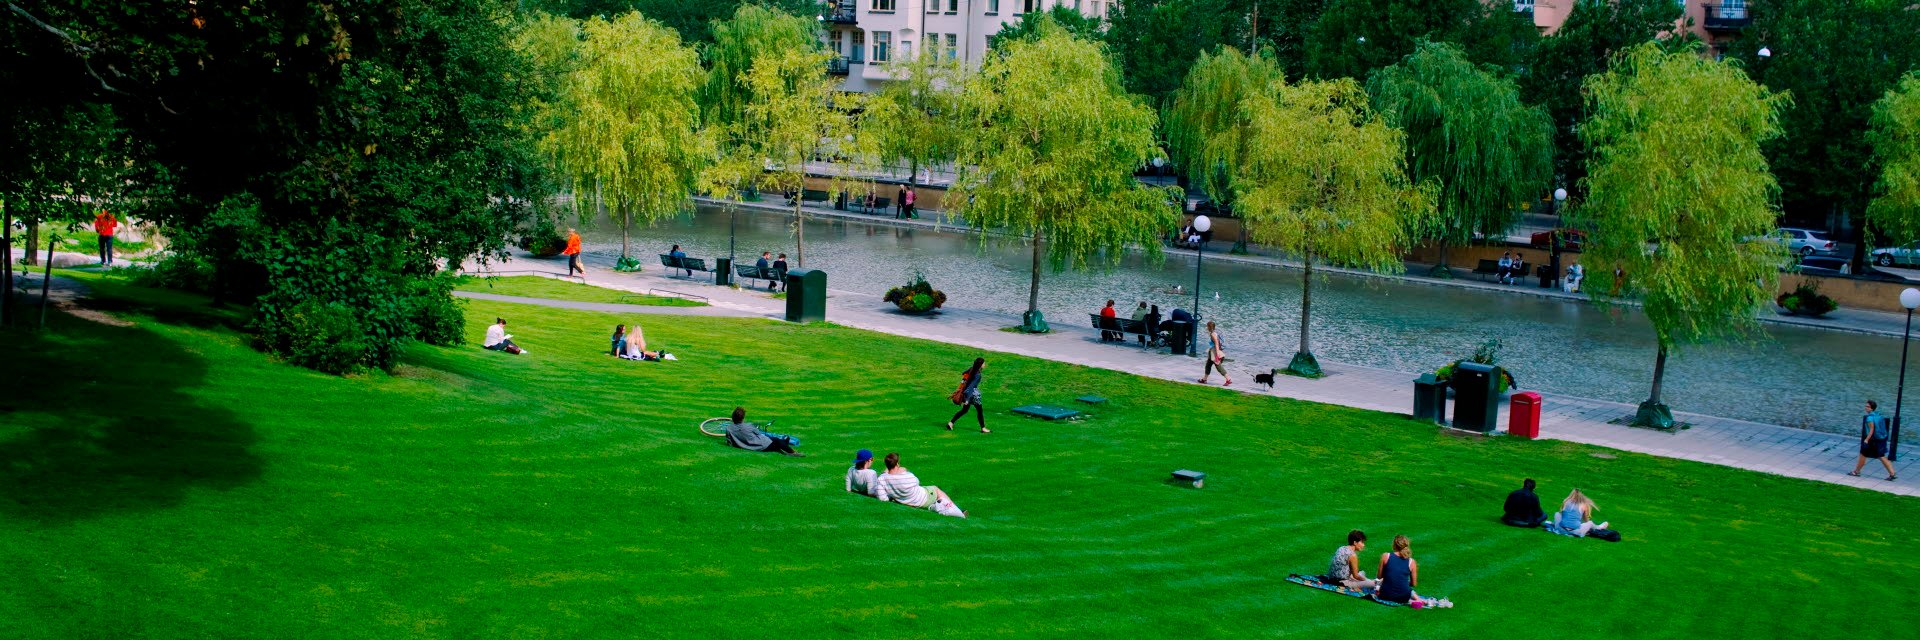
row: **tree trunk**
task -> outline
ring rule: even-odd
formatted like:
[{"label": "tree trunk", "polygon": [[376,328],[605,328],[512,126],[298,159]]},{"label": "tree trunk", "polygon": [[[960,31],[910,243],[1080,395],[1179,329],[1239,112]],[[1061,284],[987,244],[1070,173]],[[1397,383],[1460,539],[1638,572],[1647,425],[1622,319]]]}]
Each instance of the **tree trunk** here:
[{"label": "tree trunk", "polygon": [[1448,253],[1448,244],[1443,240],[1438,242],[1438,258],[1437,267],[1443,270],[1449,268]]},{"label": "tree trunk", "polygon": [[1031,276],[1029,298],[1029,313],[1037,311],[1038,299],[1041,277],[1042,247],[1042,235],[1037,230],[1033,238],[1033,249],[1031,267]]},{"label": "tree trunk", "polygon": [[795,264],[796,268],[804,268],[804,221],[802,217],[802,204],[804,200],[804,182],[801,189],[795,199],[794,212],[796,239],[796,259]]},{"label": "tree trunk", "polygon": [[13,270],[14,261],[11,256],[12,243],[11,226],[11,214],[6,212],[4,205],[0,205],[0,256],[4,256],[4,265],[0,265],[0,326],[10,326],[14,321]]},{"label": "tree trunk", "polygon": [[1648,403],[1655,405],[1662,404],[1662,387],[1664,376],[1664,369],[1667,358],[1667,348],[1663,343],[1658,349],[1656,360],[1656,366],[1653,378],[1651,392]]},{"label": "tree trunk", "polygon": [[915,161],[910,161],[910,173],[907,181],[909,188],[916,186],[916,182],[918,174],[918,170],[919,166],[916,159]]},{"label": "tree trunk", "polygon": [[41,264],[36,254],[38,246],[39,232],[37,224],[29,220],[26,225],[25,240],[23,244],[26,248],[24,255],[24,265],[31,267]]},{"label": "tree trunk", "polygon": [[621,257],[624,262],[629,256],[629,232],[631,224],[631,215],[622,218],[622,250]]},{"label": "tree trunk", "polygon": [[1305,253],[1303,267],[1303,284],[1302,305],[1300,317],[1300,340],[1298,353],[1311,355],[1309,336],[1311,295],[1311,275],[1313,260],[1313,254],[1309,251]]}]

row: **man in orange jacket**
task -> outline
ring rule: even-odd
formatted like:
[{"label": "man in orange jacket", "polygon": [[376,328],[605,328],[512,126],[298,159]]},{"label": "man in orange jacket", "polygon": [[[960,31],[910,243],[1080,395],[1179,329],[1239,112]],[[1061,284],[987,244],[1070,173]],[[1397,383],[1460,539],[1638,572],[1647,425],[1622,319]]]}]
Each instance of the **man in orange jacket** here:
[{"label": "man in orange jacket", "polygon": [[585,272],[581,259],[581,239],[575,229],[569,227],[566,245],[561,254],[568,256],[568,276],[574,275],[576,271],[583,276]]},{"label": "man in orange jacket", "polygon": [[98,236],[99,256],[102,265],[113,263],[113,242],[118,223],[114,215],[108,211],[102,209],[96,216],[93,226]]}]

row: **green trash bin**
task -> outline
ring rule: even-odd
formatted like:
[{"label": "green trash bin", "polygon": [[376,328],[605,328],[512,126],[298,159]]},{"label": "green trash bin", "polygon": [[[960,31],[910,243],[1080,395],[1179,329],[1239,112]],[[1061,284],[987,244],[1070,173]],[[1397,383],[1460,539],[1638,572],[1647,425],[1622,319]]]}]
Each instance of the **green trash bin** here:
[{"label": "green trash bin", "polygon": [[1496,431],[1501,396],[1496,387],[1503,373],[1499,367],[1468,362],[1458,364],[1449,382],[1454,392],[1453,426],[1458,429],[1487,433]]},{"label": "green trash bin", "polygon": [[811,269],[794,269],[786,272],[786,317],[787,321],[805,323],[825,320],[826,304],[826,275],[823,271]]},{"label": "green trash bin", "polygon": [[716,258],[714,272],[715,280],[714,284],[718,286],[727,286],[731,284],[733,275],[732,262],[732,258]]}]

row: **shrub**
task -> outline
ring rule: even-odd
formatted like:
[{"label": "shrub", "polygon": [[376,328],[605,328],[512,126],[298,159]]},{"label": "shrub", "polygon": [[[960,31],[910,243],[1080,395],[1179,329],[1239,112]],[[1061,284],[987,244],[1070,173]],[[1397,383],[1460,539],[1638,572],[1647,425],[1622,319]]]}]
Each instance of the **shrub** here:
[{"label": "shrub", "polygon": [[[1461,362],[1471,362],[1483,365],[1494,366],[1498,365],[1498,353],[1502,345],[1497,339],[1490,339],[1480,344],[1472,357],[1441,366],[1435,371],[1434,376],[1437,380],[1444,382],[1450,380]],[[1517,383],[1510,372],[1501,367],[1501,377],[1496,380],[1496,392],[1504,392],[1511,388],[1517,387]]]},{"label": "shrub", "polygon": [[464,343],[464,305],[457,299],[447,294],[436,295],[419,295],[412,298],[412,317],[415,339],[428,344],[439,346],[456,346]]},{"label": "shrub", "polygon": [[129,267],[132,271],[132,283],[142,286],[206,293],[210,289],[213,275],[213,266],[204,258],[196,254],[180,252],[173,252],[146,267]]},{"label": "shrub", "polygon": [[1791,292],[1780,295],[1776,302],[1791,314],[1811,316],[1815,317],[1822,316],[1836,309],[1838,304],[1829,297],[1819,293],[1817,284],[1809,280],[1801,283]]},{"label": "shrub", "polygon": [[883,298],[884,301],[895,305],[903,311],[914,313],[920,313],[942,307],[947,298],[944,292],[933,289],[920,273],[916,272],[907,285],[890,289]]},{"label": "shrub", "polygon": [[563,236],[550,232],[534,232],[522,236],[516,245],[532,254],[535,258],[548,258],[558,255],[565,248],[566,240]]},{"label": "shrub", "polygon": [[342,375],[358,370],[370,355],[366,329],[350,308],[339,304],[329,304],[310,300],[296,305],[279,321],[262,325],[257,338],[268,350],[281,355],[290,363],[328,373]]}]

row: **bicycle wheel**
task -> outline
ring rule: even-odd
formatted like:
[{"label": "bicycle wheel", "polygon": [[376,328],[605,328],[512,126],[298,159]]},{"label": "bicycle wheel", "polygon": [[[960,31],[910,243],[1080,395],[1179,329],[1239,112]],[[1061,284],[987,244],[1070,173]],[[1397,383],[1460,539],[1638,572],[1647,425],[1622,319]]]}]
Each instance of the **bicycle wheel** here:
[{"label": "bicycle wheel", "polygon": [[731,422],[730,418],[724,417],[718,417],[705,420],[699,425],[699,429],[702,434],[713,437],[725,437],[727,425]]}]

